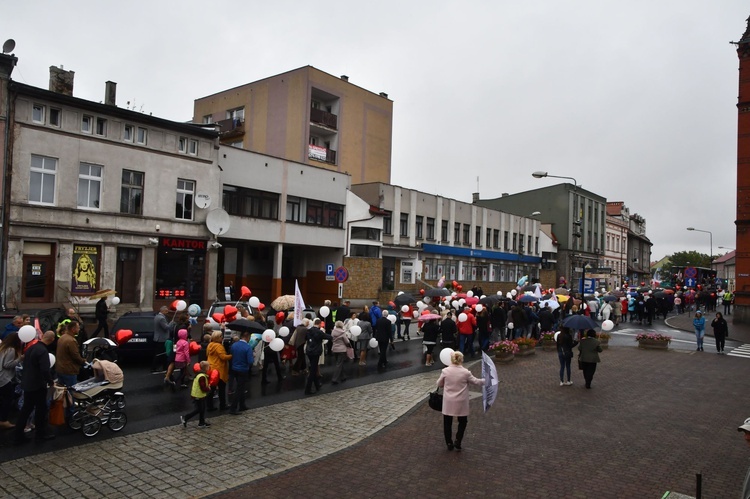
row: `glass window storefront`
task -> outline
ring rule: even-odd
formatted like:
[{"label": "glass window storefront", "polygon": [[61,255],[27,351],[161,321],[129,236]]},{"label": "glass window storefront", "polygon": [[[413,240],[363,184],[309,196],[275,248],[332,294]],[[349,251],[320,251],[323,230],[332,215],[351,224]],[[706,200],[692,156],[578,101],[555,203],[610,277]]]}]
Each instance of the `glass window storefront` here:
[{"label": "glass window storefront", "polygon": [[154,290],[156,300],[183,299],[189,304],[196,303],[203,307],[205,280],[205,265],[207,244],[205,240],[162,237],[159,244],[156,266],[156,279]]}]

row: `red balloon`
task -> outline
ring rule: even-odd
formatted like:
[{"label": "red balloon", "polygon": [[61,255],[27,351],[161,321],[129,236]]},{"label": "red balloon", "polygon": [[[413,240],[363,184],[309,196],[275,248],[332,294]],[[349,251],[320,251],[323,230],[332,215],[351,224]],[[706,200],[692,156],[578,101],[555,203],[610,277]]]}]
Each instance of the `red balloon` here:
[{"label": "red balloon", "polygon": [[424,289],[420,289],[420,295],[424,295],[425,294],[425,290]]},{"label": "red balloon", "polygon": [[218,370],[214,369],[210,371],[209,378],[209,386],[218,386],[220,378],[220,375]]},{"label": "red balloon", "polygon": [[458,282],[454,280],[452,282],[453,287],[457,287],[458,286]]},{"label": "red balloon", "polygon": [[214,313],[213,315],[212,313],[212,317],[217,323],[221,324],[223,321],[224,323],[224,314],[218,313]]},{"label": "red balloon", "polygon": [[201,367],[199,362],[197,362],[193,365],[193,369],[194,373],[198,373],[201,371]]},{"label": "red balloon", "polygon": [[233,316],[237,314],[238,310],[235,306],[230,305],[226,305],[224,308],[224,315],[227,316]]},{"label": "red balloon", "polygon": [[396,307],[395,302],[391,301],[390,301],[387,303],[391,306],[395,308]]},{"label": "red balloon", "polygon": [[196,355],[200,352],[201,348],[200,344],[195,341],[190,341],[189,346],[189,351],[190,355]]},{"label": "red balloon", "polygon": [[258,310],[263,311],[265,309],[265,305],[262,303],[260,303],[258,307]]},{"label": "red balloon", "polygon": [[462,291],[463,288],[462,285],[457,285],[457,289],[459,292]]},{"label": "red balloon", "polygon": [[426,309],[424,309],[421,313],[421,315],[427,315],[427,314],[431,313],[430,310]]},{"label": "red balloon", "polygon": [[251,291],[248,287],[244,286],[241,286],[241,297],[242,299],[246,299],[250,297],[252,295]]},{"label": "red balloon", "polygon": [[133,331],[131,330],[124,329],[117,331],[115,337],[117,345],[122,345],[128,342],[133,336]]},{"label": "red balloon", "polygon": [[275,315],[275,319],[277,324],[281,324],[285,319],[286,318],[286,314],[283,312],[279,312]]},{"label": "red balloon", "polygon": [[177,305],[179,300],[175,299],[177,300],[173,300],[173,301],[169,306],[170,310],[175,311],[177,310]]}]

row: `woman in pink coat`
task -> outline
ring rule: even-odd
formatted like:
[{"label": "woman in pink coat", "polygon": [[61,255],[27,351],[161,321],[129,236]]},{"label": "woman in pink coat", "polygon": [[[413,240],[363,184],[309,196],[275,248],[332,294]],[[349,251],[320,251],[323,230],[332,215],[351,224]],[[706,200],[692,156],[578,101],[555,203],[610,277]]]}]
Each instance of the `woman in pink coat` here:
[{"label": "woman in pink coat", "polygon": [[[442,411],[444,422],[444,436],[449,451],[454,449],[461,450],[461,442],[467,425],[469,412],[469,384],[484,385],[486,380],[475,378],[470,371],[462,366],[464,357],[461,352],[457,351],[451,355],[451,365],[443,369],[436,385],[444,388],[444,394]],[[458,428],[454,443],[452,439],[452,424],[454,415],[458,417]]]}]

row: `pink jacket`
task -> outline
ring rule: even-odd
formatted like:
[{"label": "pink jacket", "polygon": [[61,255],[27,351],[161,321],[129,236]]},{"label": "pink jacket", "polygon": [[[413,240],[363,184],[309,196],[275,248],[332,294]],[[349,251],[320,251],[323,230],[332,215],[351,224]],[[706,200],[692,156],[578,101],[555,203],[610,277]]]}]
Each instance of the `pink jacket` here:
[{"label": "pink jacket", "polygon": [[469,416],[469,384],[480,385],[484,385],[486,380],[475,378],[470,371],[462,366],[452,365],[443,369],[436,385],[444,388],[443,408],[442,413],[449,416]]},{"label": "pink jacket", "polygon": [[187,340],[187,330],[183,329],[178,331],[178,340],[175,346],[175,362],[180,362],[189,363],[190,361],[189,344]]}]

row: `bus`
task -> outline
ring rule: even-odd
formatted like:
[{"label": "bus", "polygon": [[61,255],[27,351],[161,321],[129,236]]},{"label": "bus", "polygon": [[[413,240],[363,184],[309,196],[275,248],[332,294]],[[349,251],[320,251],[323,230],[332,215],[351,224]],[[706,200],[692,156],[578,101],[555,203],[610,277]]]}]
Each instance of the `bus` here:
[{"label": "bus", "polygon": [[690,276],[685,274],[685,269],[690,268],[695,269],[696,274],[694,277],[696,286],[699,285],[705,288],[722,287],[722,280],[717,278],[717,271],[713,269],[703,267],[687,266],[672,266],[670,276],[662,281],[662,286],[667,285],[685,287],[686,283]]}]

